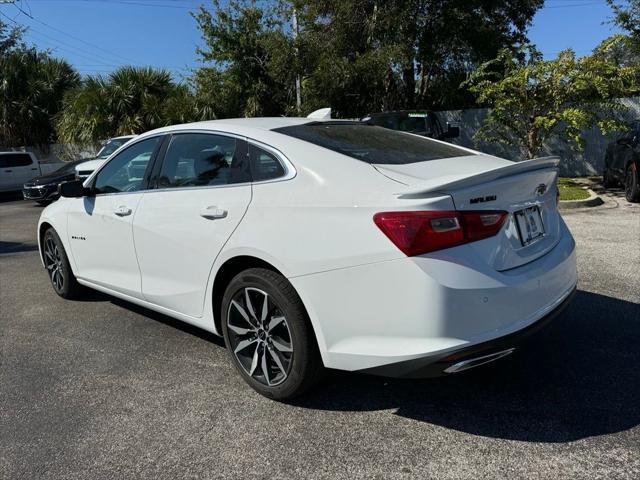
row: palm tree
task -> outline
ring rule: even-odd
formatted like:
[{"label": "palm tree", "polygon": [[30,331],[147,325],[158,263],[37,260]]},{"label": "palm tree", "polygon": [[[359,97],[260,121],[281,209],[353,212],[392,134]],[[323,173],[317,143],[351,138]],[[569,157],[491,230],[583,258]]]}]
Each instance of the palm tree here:
[{"label": "palm tree", "polygon": [[65,142],[86,145],[111,136],[142,133],[146,131],[175,123],[180,123],[201,119],[194,96],[187,86],[174,83],[168,70],[124,66],[112,73],[107,78],[88,76],[78,88],[71,91],[65,96],[63,109],[58,118],[57,125],[58,134]]},{"label": "palm tree", "polygon": [[62,107],[62,100],[65,92],[79,83],[79,75],[67,62],[52,57],[46,52],[40,52],[33,48],[20,47],[0,56],[0,97],[3,101],[0,107],[0,144],[7,146],[25,146],[30,145],[47,146],[56,139],[52,119]]}]

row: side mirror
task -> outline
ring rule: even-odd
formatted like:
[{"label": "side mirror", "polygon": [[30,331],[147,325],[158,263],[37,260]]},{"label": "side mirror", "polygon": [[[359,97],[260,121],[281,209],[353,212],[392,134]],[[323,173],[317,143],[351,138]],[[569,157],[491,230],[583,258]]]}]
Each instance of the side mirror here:
[{"label": "side mirror", "polygon": [[447,131],[442,134],[442,139],[449,139],[458,138],[460,135],[460,130],[459,126],[452,126],[451,124],[447,123]]},{"label": "side mirror", "polygon": [[74,180],[60,183],[58,187],[58,191],[61,197],[73,198],[77,198],[89,195],[89,189],[85,188],[82,180]]}]

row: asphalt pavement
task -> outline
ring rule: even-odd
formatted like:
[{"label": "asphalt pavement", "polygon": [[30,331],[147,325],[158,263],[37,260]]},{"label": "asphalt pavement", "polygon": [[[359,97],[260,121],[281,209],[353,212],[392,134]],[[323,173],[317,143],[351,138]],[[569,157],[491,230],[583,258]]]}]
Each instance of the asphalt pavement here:
[{"label": "asphalt pavement", "polygon": [[25,201],[5,199],[0,204],[0,479],[200,478],[402,478],[475,479],[486,478],[640,478],[640,205],[630,205],[616,192],[600,207],[563,213],[578,244],[579,291],[564,315],[507,359],[464,374],[434,380],[404,381],[334,372],[313,393],[288,405],[267,400],[246,386],[231,365],[221,339],[164,316],[95,292],[83,301],[64,301],[55,295],[37,256],[35,229],[41,207]]}]

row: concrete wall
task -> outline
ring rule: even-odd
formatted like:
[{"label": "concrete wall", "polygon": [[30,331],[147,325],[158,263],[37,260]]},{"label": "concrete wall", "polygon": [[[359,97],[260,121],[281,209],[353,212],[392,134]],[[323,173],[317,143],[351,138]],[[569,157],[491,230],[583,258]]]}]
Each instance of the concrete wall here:
[{"label": "concrete wall", "polygon": [[56,144],[52,144],[47,151],[42,150],[36,147],[22,147],[14,148],[0,147],[0,151],[24,151],[33,152],[42,163],[55,163],[85,158],[93,158],[97,152],[98,148],[78,148],[72,145]]},{"label": "concrete wall", "polygon": [[[585,148],[583,152],[579,153],[572,150],[567,142],[560,139],[554,139],[546,144],[540,156],[555,155],[561,157],[560,170],[561,176],[575,176],[600,175],[603,169],[606,146],[613,138],[603,136],[597,129],[593,128],[582,132],[585,139]],[[460,125],[461,135],[454,143],[508,159],[517,160],[522,160],[521,152],[516,148],[482,142],[477,142],[472,138],[488,114],[488,109],[471,109],[465,110],[438,112],[442,120]],[[640,118],[640,97],[621,100],[629,109],[628,115],[629,119]]]}]

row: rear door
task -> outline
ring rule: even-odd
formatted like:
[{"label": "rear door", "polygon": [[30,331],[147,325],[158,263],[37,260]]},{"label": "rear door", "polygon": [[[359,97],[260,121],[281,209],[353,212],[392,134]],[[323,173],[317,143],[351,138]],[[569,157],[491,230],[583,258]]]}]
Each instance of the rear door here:
[{"label": "rear door", "polygon": [[251,200],[252,191],[248,163],[246,141],[242,138],[224,134],[186,132],[172,135],[162,161],[154,175],[155,188],[146,193],[140,202],[134,222],[134,238],[142,279],[142,291],[145,299],[155,304],[192,317],[202,317],[207,282],[216,257],[243,217]]},{"label": "rear door", "polygon": [[0,154],[0,191],[7,191],[16,190],[16,183],[14,180],[13,168],[12,168],[10,160],[10,154]]},{"label": "rear door", "polygon": [[14,179],[20,189],[24,183],[40,175],[40,168],[36,160],[30,154],[25,152],[26,153],[18,153],[14,154],[14,165],[13,169]]},{"label": "rear door", "polygon": [[29,153],[23,152],[13,152],[0,155],[0,190],[8,191],[21,189],[23,184],[27,181],[39,175],[39,167]]}]

